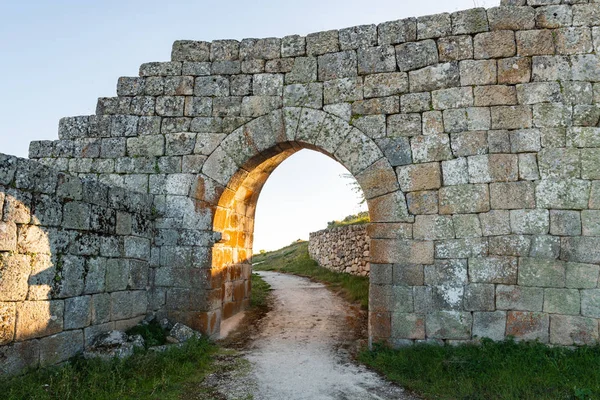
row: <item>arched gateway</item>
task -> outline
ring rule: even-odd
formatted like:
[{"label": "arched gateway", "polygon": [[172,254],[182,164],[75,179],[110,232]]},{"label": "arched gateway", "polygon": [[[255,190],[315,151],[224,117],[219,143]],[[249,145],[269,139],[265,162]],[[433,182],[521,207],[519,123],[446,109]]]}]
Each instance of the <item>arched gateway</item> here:
[{"label": "arched gateway", "polygon": [[[215,335],[222,320],[244,308],[248,298],[254,210],[263,183],[280,163],[300,148],[317,150],[339,161],[357,178],[367,197],[371,222],[370,339],[400,345],[420,340],[468,341],[477,337],[535,339],[563,346],[597,342],[600,313],[599,269],[600,259],[600,111],[599,4],[505,0],[502,7],[469,10],[284,38],[175,42],[170,62],[143,64],[139,77],[119,79],[117,97],[99,99],[96,115],[61,119],[58,141],[31,143],[30,160],[0,157],[0,271],[0,354],[9,373],[23,366],[59,362],[83,348],[99,331],[131,326],[152,311]],[[34,238],[44,239],[45,246],[33,248]]]}]

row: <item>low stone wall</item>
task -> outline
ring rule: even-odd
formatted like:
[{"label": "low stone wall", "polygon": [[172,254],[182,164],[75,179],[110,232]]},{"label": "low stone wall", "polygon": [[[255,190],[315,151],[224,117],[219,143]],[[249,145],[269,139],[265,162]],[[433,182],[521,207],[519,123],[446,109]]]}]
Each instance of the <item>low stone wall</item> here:
[{"label": "low stone wall", "polygon": [[368,276],[370,271],[369,256],[369,243],[367,233],[367,225],[351,225],[318,231],[310,234],[309,245],[309,255],[322,266],[331,270],[339,272],[344,272],[361,276]]},{"label": "low stone wall", "polygon": [[34,367],[60,363],[79,353],[100,333],[114,329],[124,330],[140,321],[149,310],[152,298],[148,289],[153,227],[151,215],[152,196],[129,192],[124,189],[106,186],[94,180],[86,180],[54,170],[33,161],[0,154],[0,269],[0,375],[16,373],[27,367]]}]

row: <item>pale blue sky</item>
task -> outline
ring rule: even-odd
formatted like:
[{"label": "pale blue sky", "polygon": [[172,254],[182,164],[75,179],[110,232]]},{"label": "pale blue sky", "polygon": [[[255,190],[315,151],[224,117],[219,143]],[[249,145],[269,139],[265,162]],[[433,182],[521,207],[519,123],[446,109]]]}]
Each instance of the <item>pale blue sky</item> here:
[{"label": "pale blue sky", "polygon": [[[64,116],[94,114],[97,97],[115,96],[118,76],[137,76],[140,63],[169,60],[172,42],[179,39],[205,40],[280,37],[290,34],[307,34],[312,32],[470,8],[477,6],[489,7],[498,5],[499,0],[431,0],[409,1],[389,0],[365,2],[353,0],[254,1],[116,0],[91,1],[73,0],[38,0],[18,1],[0,0],[0,122],[0,152],[25,157],[30,140],[56,140],[58,120]],[[353,210],[354,196],[346,207],[341,200],[353,195],[339,175],[341,171],[323,155],[301,152],[283,164],[268,181],[260,200],[256,230],[256,248],[276,248],[298,238],[308,238],[306,229],[285,224],[283,232],[281,215],[290,215],[291,200],[269,202],[272,197],[282,199],[286,196],[303,200],[293,204],[294,213],[302,215],[315,226],[325,227],[326,221],[341,218]],[[324,200],[339,205],[325,214],[319,211]],[[313,200],[301,197],[300,193],[319,193]],[[306,185],[314,184],[320,188],[317,192]],[[268,231],[278,233],[270,239]],[[302,177],[309,178],[305,183],[299,181]],[[326,180],[318,184],[316,177]],[[269,203],[269,207],[262,207],[262,202]],[[281,182],[299,182],[286,185]]]}]

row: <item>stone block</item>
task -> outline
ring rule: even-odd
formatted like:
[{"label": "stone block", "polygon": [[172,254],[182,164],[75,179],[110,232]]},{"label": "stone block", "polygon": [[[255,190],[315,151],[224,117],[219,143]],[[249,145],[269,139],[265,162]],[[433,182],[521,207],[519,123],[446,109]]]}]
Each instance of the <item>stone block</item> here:
[{"label": "stone block", "polygon": [[413,113],[409,114],[398,114],[387,116],[387,135],[391,137],[406,136],[413,136],[420,135],[422,127],[421,115],[417,113]]},{"label": "stone block", "polygon": [[181,61],[202,62],[210,61],[210,43],[201,41],[178,40],[173,43],[171,58],[172,61]]},{"label": "stone block", "polygon": [[5,345],[12,342],[14,338],[16,319],[16,302],[0,302],[0,345]]},{"label": "stone block", "polygon": [[309,83],[317,81],[318,62],[316,57],[298,57],[294,59],[294,64],[291,71],[285,75],[285,84],[298,83]]},{"label": "stone block", "polygon": [[540,176],[538,167],[537,158],[536,154],[530,153],[519,154],[519,180],[530,180],[532,181],[540,179]]},{"label": "stone block", "polygon": [[485,284],[475,283],[473,284],[469,284],[465,286],[464,301],[464,309],[468,311],[495,311],[495,286],[492,284]]},{"label": "stone block", "polygon": [[547,234],[549,230],[549,214],[548,210],[511,210],[510,213],[511,229],[512,233],[519,234]]},{"label": "stone block", "polygon": [[[351,78],[344,78],[327,81],[323,85],[324,104],[328,104],[344,102],[352,102],[363,99],[363,90],[362,79],[353,77]],[[287,91],[289,86],[286,86]]]},{"label": "stone block", "polygon": [[581,300],[579,290],[575,289],[557,289],[549,288],[544,290],[544,300],[543,311],[552,314],[556,314],[579,315],[581,307]]},{"label": "stone block", "polygon": [[438,191],[420,191],[418,192],[411,192],[407,194],[406,198],[409,212],[414,215],[425,214],[437,214],[438,210]]},{"label": "stone block", "polygon": [[483,236],[493,236],[506,235],[510,234],[510,216],[509,211],[503,210],[493,210],[486,213],[478,214],[481,222]]},{"label": "stone block", "polygon": [[472,58],[473,56],[473,44],[471,36],[467,35],[462,35],[460,36],[451,36],[438,39],[438,50],[440,62],[457,61]]},{"label": "stone block", "polygon": [[521,105],[519,106],[501,106],[491,107],[491,111],[492,129],[526,129],[532,127],[533,117],[531,106]]},{"label": "stone block", "polygon": [[592,41],[591,31],[589,27],[569,27],[567,28],[561,28],[553,31],[553,35],[556,46],[556,50],[558,54],[580,54],[593,52],[594,48]]},{"label": "stone block", "polygon": [[555,46],[552,31],[548,30],[532,30],[530,31],[525,31],[517,32],[516,35],[517,51],[519,56],[524,57],[548,55],[552,55],[555,54]]},{"label": "stone block", "polygon": [[600,289],[585,289],[581,291],[581,315],[594,318],[600,318]]},{"label": "stone block", "polygon": [[442,168],[443,182],[444,186],[448,186],[464,184],[468,184],[469,179],[468,170],[467,159],[464,157],[460,157],[455,159],[442,162]]},{"label": "stone block", "polygon": [[403,192],[407,192],[427,190],[437,189],[441,187],[441,176],[439,163],[426,163],[424,164],[418,164],[403,166],[399,167],[396,169],[400,186]]},{"label": "stone block", "polygon": [[600,269],[599,265],[568,262],[566,265],[566,287],[569,288],[584,289],[595,288],[598,283],[598,277]]},{"label": "stone block", "polygon": [[369,208],[369,212],[372,222],[412,222],[413,218],[407,214],[408,212],[404,197],[401,191],[397,191],[367,201]]},{"label": "stone block", "polygon": [[147,310],[147,305],[148,303],[146,291],[124,291],[122,292],[115,292],[111,294],[111,314],[113,320],[117,320],[133,318],[145,314]]},{"label": "stone block", "polygon": [[358,26],[352,27],[339,30],[339,41],[341,50],[352,50],[360,48],[371,47],[377,45],[377,29],[376,25],[362,25]]},{"label": "stone block", "polygon": [[339,51],[339,34],[337,30],[331,30],[327,31],[312,33],[306,36],[306,49],[307,55],[311,56],[320,55],[327,53],[331,53]]},{"label": "stone block", "polygon": [[465,238],[461,239],[458,239],[439,241],[435,243],[435,255],[436,259],[449,259],[464,258],[483,257],[488,255],[488,241],[484,238]]},{"label": "stone block", "polygon": [[283,103],[284,107],[306,107],[320,109],[323,105],[323,85],[319,83],[313,83],[309,84],[294,84],[285,86],[283,97],[284,95]]},{"label": "stone block", "polygon": [[563,236],[576,236],[581,235],[582,229],[582,224],[580,212],[576,211],[560,210],[550,210],[550,232],[552,235]]},{"label": "stone block", "polygon": [[507,319],[506,334],[513,337],[517,340],[537,340],[543,343],[547,343],[549,339],[549,318],[548,314],[544,313],[521,311],[509,311],[507,314]]},{"label": "stone block", "polygon": [[544,289],[540,288],[508,285],[498,285],[496,289],[496,308],[502,310],[511,310],[539,312],[543,309]]},{"label": "stone block", "polygon": [[425,339],[425,318],[424,316],[412,313],[393,312],[391,319],[391,330],[393,338],[410,339]]},{"label": "stone block", "polygon": [[242,102],[241,115],[244,117],[248,117],[255,118],[269,113],[274,110],[278,109],[282,107],[283,99],[279,96],[250,96],[242,98]]},{"label": "stone block", "polygon": [[424,283],[424,269],[423,265],[405,263],[393,264],[393,282],[395,285],[422,286]]},{"label": "stone block", "polygon": [[407,18],[407,19],[385,22],[378,25],[378,41],[379,45],[383,45],[403,43],[409,41],[415,41],[417,32],[416,19],[412,18]]},{"label": "stone block", "polygon": [[275,38],[265,38],[263,39],[243,39],[240,44],[240,59],[244,60],[259,59],[263,59],[267,60],[281,58],[281,39]]},{"label": "stone block", "polygon": [[514,57],[505,59],[498,60],[498,84],[515,84],[529,82],[531,78],[532,68],[531,58],[527,57]]},{"label": "stone block", "polygon": [[474,39],[474,55],[476,59],[502,58],[507,57],[511,57],[516,54],[515,35],[514,31],[505,30],[501,31],[488,32],[477,34]]},{"label": "stone block", "polygon": [[443,115],[442,112],[436,111],[430,111],[422,113],[422,133],[425,135],[430,135],[443,133],[444,131]]},{"label": "stone block", "polygon": [[535,186],[532,182],[521,181],[519,182],[497,183],[490,184],[490,203],[492,209],[524,209],[536,207]]},{"label": "stone block", "polygon": [[492,340],[499,341],[505,339],[506,319],[506,313],[502,311],[497,311],[493,312],[477,312],[473,313],[473,337],[488,338]]},{"label": "stone block", "polygon": [[570,106],[560,103],[543,103],[533,105],[533,123],[535,127],[542,127],[555,128],[560,127],[564,128],[570,126],[572,123],[572,109]]},{"label": "stone block", "polygon": [[445,131],[451,133],[467,131],[468,129],[468,125],[467,110],[463,108],[458,109],[449,109],[443,111],[443,123]]},{"label": "stone block", "polygon": [[427,337],[439,339],[471,339],[472,317],[470,312],[450,311],[438,311],[438,312],[426,314],[426,329]]},{"label": "stone block", "polygon": [[385,45],[386,46],[381,46],[358,49],[357,52],[358,74],[361,75],[379,73],[392,72],[396,72],[396,55],[394,47]]},{"label": "stone block", "polygon": [[550,5],[536,8],[536,26],[539,28],[558,28],[572,25],[572,9],[567,5]]},{"label": "stone block", "polygon": [[46,337],[40,340],[40,365],[45,366],[57,364],[66,361],[82,352],[84,343],[83,334],[83,330],[74,330],[76,331],[63,332],[52,336]]},{"label": "stone block", "polygon": [[371,99],[355,101],[352,105],[352,113],[355,115],[369,115],[394,114],[398,113],[400,109],[400,105],[398,96],[388,96],[390,97],[373,98]]},{"label": "stone block", "polygon": [[410,93],[400,96],[400,100],[402,107],[402,113],[416,113],[431,110],[431,94],[428,92],[423,92],[421,93]]},{"label": "stone block", "polygon": [[295,57],[302,56],[306,55],[306,41],[304,37],[297,35],[290,35],[282,38],[281,51],[281,57]]},{"label": "stone block", "polygon": [[408,71],[426,67],[426,66],[438,63],[438,53],[436,43],[434,40],[425,40],[423,41],[406,43],[395,46],[397,64],[400,71]]},{"label": "stone block", "polygon": [[529,256],[535,258],[558,259],[560,255],[560,237],[556,237],[547,235],[540,235],[538,236],[533,236],[531,242],[531,246]]},{"label": "stone block", "polygon": [[538,154],[539,167],[541,177],[545,179],[550,178],[579,178],[581,169],[580,153],[577,149],[561,148],[550,148],[541,150]]},{"label": "stone block", "polygon": [[494,7],[487,10],[487,13],[489,21],[490,30],[496,31],[497,30],[520,30],[533,29],[535,26],[535,10],[531,7],[510,7],[503,6],[499,7]]},{"label": "stone block", "polygon": [[600,179],[600,152],[595,149],[581,149],[581,177],[584,179]]},{"label": "stone block", "polygon": [[584,345],[595,345],[598,341],[598,325],[596,319],[575,316],[557,315],[550,316],[550,343],[563,346]]},{"label": "stone block", "polygon": [[452,152],[450,146],[450,137],[446,134],[442,134],[438,135],[415,136],[411,140],[411,145],[413,162],[418,163],[425,163],[435,161],[449,160],[453,158]]},{"label": "stone block", "polygon": [[514,181],[518,179],[518,158],[516,155],[502,154],[493,154],[491,155],[479,155],[468,157],[468,163],[469,179],[470,183],[480,183],[499,182]]},{"label": "stone block", "polygon": [[441,214],[462,214],[488,212],[490,206],[488,186],[484,184],[482,185],[459,185],[444,187],[440,189],[439,196],[439,206]]},{"label": "stone block", "polygon": [[28,368],[37,368],[39,365],[39,359],[40,353],[38,340],[29,340],[29,341],[17,343],[0,347],[0,356],[3,360],[3,362],[0,366],[0,373],[7,377],[21,373]]},{"label": "stone block", "polygon": [[460,82],[461,86],[482,85],[493,85],[497,83],[497,64],[495,60],[465,60],[460,62]]},{"label": "stone block", "polygon": [[490,86],[477,86],[473,89],[474,97],[474,106],[483,106],[483,107],[499,105],[517,105],[517,99],[516,90],[514,86],[496,85],[492,85]]},{"label": "stone block", "polygon": [[600,263],[600,251],[599,247],[600,243],[600,238],[584,236],[585,237],[566,237],[561,239],[561,259],[569,261],[587,263]]},{"label": "stone block", "polygon": [[596,210],[584,210],[581,212],[582,234],[585,236],[600,236],[600,211]]},{"label": "stone block", "polygon": [[589,202],[590,185],[589,181],[574,179],[566,180],[549,179],[540,181],[537,185],[536,190],[537,206],[542,208],[569,209],[579,210],[587,208],[588,200]]},{"label": "stone block", "polygon": [[481,32],[485,32],[489,30],[488,19],[485,9],[481,8],[475,8],[473,9],[455,12],[451,14],[452,26],[452,32],[454,35],[465,34],[472,34]]},{"label": "stone block", "polygon": [[450,62],[427,67],[418,70],[409,72],[410,92],[422,92],[460,86],[462,80],[460,80],[462,71],[459,71],[459,67],[457,63]]},{"label": "stone block", "polygon": [[0,251],[17,251],[17,227],[15,223],[11,221],[5,222],[0,221]]},{"label": "stone block", "polygon": [[83,328],[91,324],[91,296],[81,296],[65,299],[64,318],[64,330]]},{"label": "stone block", "polygon": [[398,166],[410,164],[412,163],[412,152],[411,154],[409,139],[405,137],[391,137],[387,138],[381,138],[376,140],[376,142],[392,166]]},{"label": "stone block", "polygon": [[519,276],[518,281],[519,285],[527,286],[548,287],[553,287],[560,288],[565,286],[566,268],[565,263],[557,260],[545,260],[525,257],[520,259],[519,264]]},{"label": "stone block", "polygon": [[507,235],[503,236],[495,236],[489,238],[489,248],[490,254],[505,256],[526,256],[530,253],[531,245],[531,240],[529,236],[519,235]]},{"label": "stone block", "polygon": [[408,77],[407,73],[395,72],[385,73],[367,75],[364,79],[364,94],[365,98],[379,97],[392,96],[390,95],[402,94],[408,91]]},{"label": "stone block", "polygon": [[517,259],[514,257],[493,257],[480,258],[473,258],[469,259],[469,281],[475,283],[511,284],[516,284],[517,280]]},{"label": "stone block", "polygon": [[450,14],[446,13],[438,14],[419,17],[417,20],[417,39],[419,40],[443,37],[451,35],[451,21]]},{"label": "stone block", "polygon": [[468,107],[473,105],[473,90],[469,87],[463,87],[459,88],[454,88],[438,90],[432,93],[432,107],[437,110],[442,110],[454,108],[461,108]]},{"label": "stone block", "polygon": [[452,221],[452,217],[448,216],[428,215],[416,215],[415,222],[413,228],[413,237],[417,240],[430,240],[449,239],[454,238],[454,231]]},{"label": "stone block", "polygon": [[47,336],[63,330],[64,301],[25,301],[17,304],[17,320],[15,334],[15,339],[19,341]]},{"label": "stone block", "polygon": [[459,214],[452,217],[456,239],[457,238],[480,237],[482,236],[482,232],[479,219],[476,214]]},{"label": "stone block", "polygon": [[389,239],[372,239],[370,251],[371,255],[371,262],[380,263],[404,264],[406,263],[420,265],[434,264],[434,254],[433,243],[428,241],[424,241]]}]

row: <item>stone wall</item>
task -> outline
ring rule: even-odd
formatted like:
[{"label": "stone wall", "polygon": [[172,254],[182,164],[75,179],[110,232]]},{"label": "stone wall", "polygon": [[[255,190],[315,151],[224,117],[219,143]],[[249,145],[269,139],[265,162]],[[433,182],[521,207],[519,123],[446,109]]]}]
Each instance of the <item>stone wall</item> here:
[{"label": "stone wall", "polygon": [[12,374],[24,368],[60,363],[82,351],[98,333],[114,329],[124,329],[135,324],[157,305],[148,303],[154,298],[149,290],[149,264],[153,225],[151,213],[152,196],[135,193],[58,172],[33,161],[0,155],[0,257],[0,374]]},{"label": "stone wall", "polygon": [[369,239],[367,235],[367,224],[351,225],[332,228],[310,233],[309,244],[308,248],[310,257],[314,260],[321,266],[337,272],[343,272],[360,276],[368,276],[370,271],[369,258]]},{"label": "stone wall", "polygon": [[99,99],[96,115],[65,118],[60,123],[58,141],[32,142],[29,156],[60,170],[152,195],[157,217],[150,262],[155,269],[154,290],[166,296],[160,310],[173,319],[210,334],[218,333],[220,321],[248,305],[254,212],[260,191],[273,169],[299,149],[317,150],[341,163],[355,176],[366,196],[370,218],[370,339],[402,345],[425,340],[459,342],[485,336],[498,340],[511,336],[562,345],[590,343],[598,339],[600,312],[599,266],[600,262],[600,127],[600,2],[510,1],[489,10],[481,8],[281,38],[174,42],[171,61],[143,64],[138,77],[119,78],[116,97]]}]

